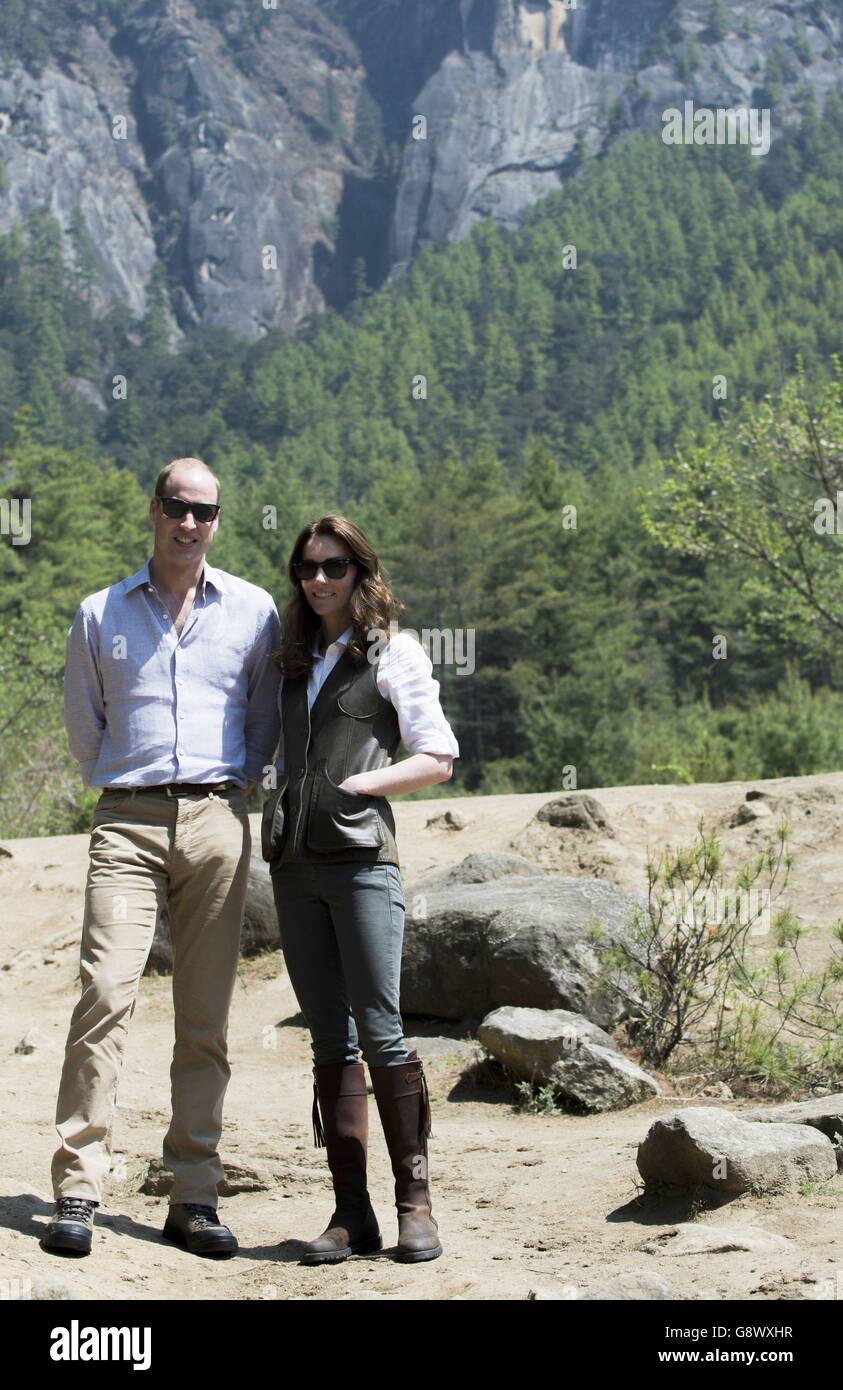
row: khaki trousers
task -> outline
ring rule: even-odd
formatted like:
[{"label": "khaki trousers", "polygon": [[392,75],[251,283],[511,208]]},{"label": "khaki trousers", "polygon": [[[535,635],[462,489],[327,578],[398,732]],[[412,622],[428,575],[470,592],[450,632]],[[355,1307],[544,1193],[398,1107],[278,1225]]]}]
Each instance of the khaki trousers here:
[{"label": "khaki trousers", "polygon": [[163,1162],[175,1174],[170,1203],[192,1202],[215,1206],[223,1169],[218,1155],[224,1093],[231,1073],[227,1058],[228,1013],[236,976],[252,840],[245,801],[240,790],[169,795],[164,791],[133,793],[106,789],[94,809],[81,944],[82,993],[72,1015],[57,1103],[56,1125],[61,1141],[51,1164],[54,1196],[77,1196],[99,1201],[111,1162],[113,1122],[127,1034],[160,908],[168,906],[173,956],[174,1047],[171,1070],[172,1119],[163,1144]]}]

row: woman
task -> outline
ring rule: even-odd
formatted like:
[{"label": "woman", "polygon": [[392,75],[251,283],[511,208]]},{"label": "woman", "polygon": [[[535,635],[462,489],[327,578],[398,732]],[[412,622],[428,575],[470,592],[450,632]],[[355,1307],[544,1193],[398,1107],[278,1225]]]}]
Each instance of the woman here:
[{"label": "woman", "polygon": [[[306,1247],[303,1264],[336,1262],[383,1247],[378,1223],[368,1195],[366,1171],[368,1114],[365,1074],[358,1047],[367,1063],[393,1169],[399,1226],[397,1259],[407,1262],[430,1260],[442,1254],[427,1181],[427,1137],[431,1134],[428,1094],[420,1058],[406,1049],[399,1007],[399,982],[405,908],[392,813],[386,795],[404,794],[449,778],[459,748],[440,706],[430,659],[411,634],[390,634],[403,608],[393,597],[377,556],[361,529],[343,517],[328,516],[303,528],[287,568],[294,593],[283,617],[280,702],[282,726],[277,788],[263,809],[262,850],[270,865],[285,962],[298,1001],[311,1032],[314,1060],[313,1140],[326,1148],[336,1205],[325,1232]],[[410,757],[388,767],[402,739]]]}]

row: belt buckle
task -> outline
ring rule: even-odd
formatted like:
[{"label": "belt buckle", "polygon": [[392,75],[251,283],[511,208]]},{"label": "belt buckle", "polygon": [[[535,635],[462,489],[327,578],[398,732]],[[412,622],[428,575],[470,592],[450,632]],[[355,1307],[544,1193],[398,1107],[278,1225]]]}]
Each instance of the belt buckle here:
[{"label": "belt buckle", "polygon": [[229,781],[225,781],[215,784],[166,784],[163,788],[169,797],[177,797],[196,792],[200,792],[210,797],[214,797],[229,789],[234,784]]}]

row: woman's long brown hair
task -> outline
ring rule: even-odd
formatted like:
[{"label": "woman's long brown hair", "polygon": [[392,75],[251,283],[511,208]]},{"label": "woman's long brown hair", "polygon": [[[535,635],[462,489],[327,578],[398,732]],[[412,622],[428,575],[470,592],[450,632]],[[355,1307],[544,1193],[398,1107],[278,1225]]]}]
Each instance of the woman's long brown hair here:
[{"label": "woman's long brown hair", "polygon": [[286,680],[297,678],[309,673],[312,663],[312,649],[321,630],[320,621],[307,602],[294,567],[302,558],[306,544],[316,536],[329,536],[343,543],[357,563],[357,579],[350,601],[353,630],[346,649],[349,657],[356,665],[366,661],[370,648],[369,634],[382,633],[384,641],[389,637],[391,623],[397,621],[405,612],[405,605],[393,596],[387,576],[374,549],[361,529],[345,517],[329,515],[304,527],[296,541],[288,563],[288,576],[294,592],[282,615],[283,635],[277,658]]}]

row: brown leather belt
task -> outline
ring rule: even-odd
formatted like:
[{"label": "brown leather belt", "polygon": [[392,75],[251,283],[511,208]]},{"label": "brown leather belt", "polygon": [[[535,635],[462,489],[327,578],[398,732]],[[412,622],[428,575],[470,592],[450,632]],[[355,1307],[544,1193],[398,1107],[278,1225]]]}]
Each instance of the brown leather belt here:
[{"label": "brown leather belt", "polygon": [[207,794],[211,792],[217,793],[229,790],[242,790],[236,782],[231,780],[210,784],[179,783],[146,785],[135,788],[127,786],[112,786],[103,788],[103,792],[110,792],[120,794],[165,793],[169,796],[175,796],[198,793]]}]

